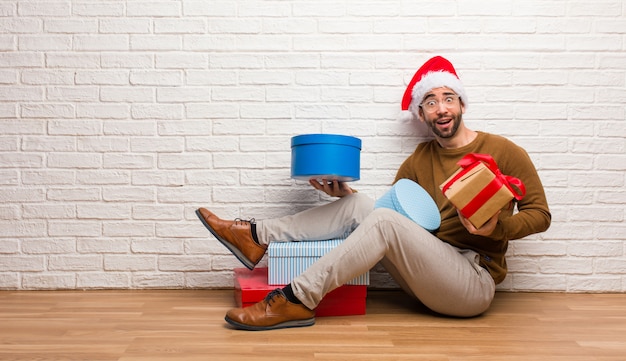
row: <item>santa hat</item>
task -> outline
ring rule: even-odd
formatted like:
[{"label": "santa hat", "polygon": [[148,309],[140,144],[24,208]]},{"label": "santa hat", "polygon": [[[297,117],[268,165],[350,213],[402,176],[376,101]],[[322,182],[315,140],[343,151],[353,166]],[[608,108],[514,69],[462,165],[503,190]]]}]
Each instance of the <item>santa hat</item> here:
[{"label": "santa hat", "polygon": [[403,97],[401,105],[403,110],[408,110],[412,101],[421,102],[426,94],[433,89],[441,87],[447,87],[453,90],[460,98],[465,106],[467,106],[467,96],[463,86],[452,64],[446,59],[440,56],[437,56],[432,58],[419,68],[408,85]]}]

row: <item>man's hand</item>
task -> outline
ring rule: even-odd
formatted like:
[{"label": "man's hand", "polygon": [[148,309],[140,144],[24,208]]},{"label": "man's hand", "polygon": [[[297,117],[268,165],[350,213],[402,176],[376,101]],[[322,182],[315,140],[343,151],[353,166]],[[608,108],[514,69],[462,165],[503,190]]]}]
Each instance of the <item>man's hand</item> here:
[{"label": "man's hand", "polygon": [[476,235],[484,236],[488,236],[492,234],[495,229],[497,224],[500,211],[499,211],[488,221],[484,225],[479,228],[475,228],[473,224],[466,218],[456,209],[461,222],[470,233]]},{"label": "man's hand", "polygon": [[346,182],[340,182],[336,180],[329,181],[323,178],[321,183],[314,179],[310,179],[309,182],[315,189],[322,191],[330,196],[335,197],[343,197],[353,193],[351,189]]}]

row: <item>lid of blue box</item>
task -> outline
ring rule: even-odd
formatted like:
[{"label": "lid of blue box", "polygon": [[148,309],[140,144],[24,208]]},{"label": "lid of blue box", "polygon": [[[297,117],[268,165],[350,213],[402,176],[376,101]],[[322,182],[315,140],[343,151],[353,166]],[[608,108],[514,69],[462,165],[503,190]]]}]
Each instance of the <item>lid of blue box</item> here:
[{"label": "lid of blue box", "polygon": [[376,201],[375,208],[389,208],[398,212],[412,220],[430,232],[436,231],[440,226],[441,220],[439,211],[437,206],[430,194],[414,181],[407,179],[401,179],[392,186],[392,188]]},{"label": "lid of blue box", "polygon": [[361,139],[351,136],[335,134],[305,134],[292,137],[291,142],[291,147],[309,144],[335,144],[351,146],[360,149],[362,144]]},{"label": "lid of blue box", "polygon": [[268,257],[302,257],[300,258],[309,257],[321,257],[342,243],[345,239],[331,239],[333,240],[311,241],[299,241],[277,242],[271,242],[268,249]]}]

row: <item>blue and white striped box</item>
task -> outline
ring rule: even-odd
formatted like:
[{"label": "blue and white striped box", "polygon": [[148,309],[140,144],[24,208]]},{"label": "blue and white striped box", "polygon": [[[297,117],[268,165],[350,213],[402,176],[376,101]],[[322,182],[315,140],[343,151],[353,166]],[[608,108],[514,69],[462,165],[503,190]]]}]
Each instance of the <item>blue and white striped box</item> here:
[{"label": "blue and white striped box", "polygon": [[[268,248],[268,284],[273,285],[285,285],[289,283],[325,254],[342,243],[345,239],[331,239],[333,240],[317,241],[271,242]],[[369,271],[346,283],[349,285],[369,285]]]}]

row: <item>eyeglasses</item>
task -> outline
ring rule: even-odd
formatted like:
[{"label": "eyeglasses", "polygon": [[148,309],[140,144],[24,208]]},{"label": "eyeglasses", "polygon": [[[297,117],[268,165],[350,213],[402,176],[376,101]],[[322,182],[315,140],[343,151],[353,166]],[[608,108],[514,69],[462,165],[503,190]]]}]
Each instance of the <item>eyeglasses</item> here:
[{"label": "eyeglasses", "polygon": [[448,95],[441,101],[435,99],[431,99],[427,100],[420,104],[420,107],[426,111],[431,113],[437,111],[442,103],[446,109],[451,109],[459,104],[459,96],[455,95]]}]

